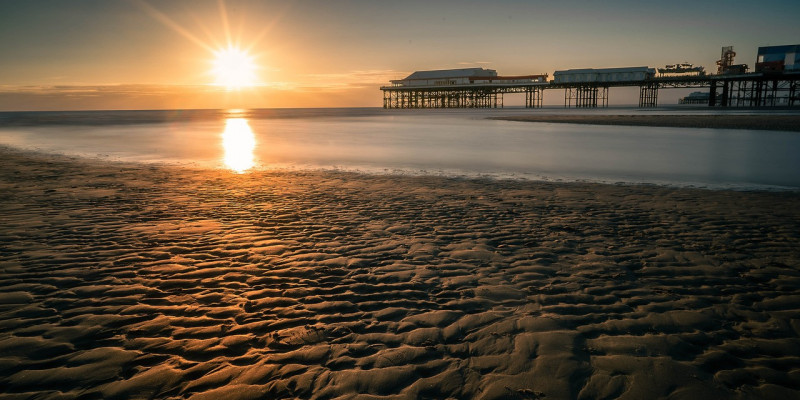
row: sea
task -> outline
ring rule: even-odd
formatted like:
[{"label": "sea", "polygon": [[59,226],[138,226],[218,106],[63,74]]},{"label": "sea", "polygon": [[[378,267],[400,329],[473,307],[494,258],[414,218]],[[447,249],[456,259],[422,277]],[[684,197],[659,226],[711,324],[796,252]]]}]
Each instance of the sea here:
[{"label": "sea", "polygon": [[591,110],[581,110],[546,107],[542,109],[442,110],[387,110],[376,108],[114,111],[0,112],[0,145],[41,152],[116,161],[182,165],[203,168],[224,168],[239,174],[260,170],[333,170],[375,174],[431,175],[453,177],[571,182],[624,183],[741,190],[800,190],[800,132],[717,129],[592,125],[505,121],[488,118],[521,115],[582,114],[645,115],[742,113],[757,114],[770,111],[661,108],[648,110],[615,107]]}]

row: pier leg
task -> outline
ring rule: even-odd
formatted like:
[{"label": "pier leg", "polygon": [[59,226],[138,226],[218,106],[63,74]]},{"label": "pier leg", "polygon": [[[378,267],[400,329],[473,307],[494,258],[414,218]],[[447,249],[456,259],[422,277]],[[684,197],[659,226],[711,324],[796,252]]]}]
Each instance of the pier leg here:
[{"label": "pier leg", "polygon": [[640,86],[639,108],[651,107],[657,107],[658,86],[653,84]]},{"label": "pier leg", "polygon": [[729,82],[727,81],[723,81],[722,84],[722,90],[720,106],[725,107],[729,106]]},{"label": "pier leg", "polygon": [[710,85],[709,100],[709,107],[714,107],[716,104],[716,81],[711,81]]},{"label": "pier leg", "polygon": [[757,81],[752,84],[755,86],[755,98],[753,106],[758,107],[763,106],[762,102],[765,99],[764,86],[762,81]]},{"label": "pier leg", "polygon": [[[572,106],[573,98],[576,108],[592,108],[600,106],[607,107],[608,101],[608,87],[578,86],[574,88],[565,88],[565,108]],[[541,97],[539,97],[539,104],[541,107]]]},{"label": "pier leg", "polygon": [[532,108],[531,105],[531,90],[530,88],[526,88],[525,95],[525,108]]},{"label": "pier leg", "polygon": [[779,85],[777,80],[773,80],[773,82],[772,95],[770,101],[770,106],[776,106],[777,104],[778,95],[779,89],[778,87]]},{"label": "pier leg", "polygon": [[608,105],[609,92],[609,88],[604,86],[597,89],[599,92],[597,97],[600,101],[600,106],[603,107],[607,107]]},{"label": "pier leg", "polygon": [[525,108],[542,108],[542,98],[543,90],[537,87],[527,87],[525,91]]}]

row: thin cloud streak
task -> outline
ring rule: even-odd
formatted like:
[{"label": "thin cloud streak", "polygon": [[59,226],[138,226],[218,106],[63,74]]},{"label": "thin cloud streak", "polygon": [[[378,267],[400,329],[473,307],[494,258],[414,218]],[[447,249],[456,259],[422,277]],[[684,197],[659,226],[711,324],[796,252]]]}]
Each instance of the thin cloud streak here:
[{"label": "thin cloud streak", "polygon": [[217,85],[160,85],[156,84],[78,85],[0,86],[0,110],[7,111],[129,109],[180,109],[203,108],[207,109],[288,107],[329,106],[371,106],[375,97],[380,97],[377,83],[361,84],[354,82],[293,82],[284,81],[230,91]]},{"label": "thin cloud streak", "polygon": [[467,61],[463,62],[459,62],[456,64],[461,65],[482,65],[493,64],[493,62],[489,61]]}]

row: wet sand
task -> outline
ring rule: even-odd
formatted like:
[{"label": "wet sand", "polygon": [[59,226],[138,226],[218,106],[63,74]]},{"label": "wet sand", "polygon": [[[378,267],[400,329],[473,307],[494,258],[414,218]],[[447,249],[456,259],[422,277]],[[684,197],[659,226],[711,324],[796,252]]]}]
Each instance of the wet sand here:
[{"label": "wet sand", "polygon": [[674,127],[729,129],[740,129],[790,131],[800,132],[800,115],[533,115],[529,116],[513,116],[492,118],[497,119],[515,121],[582,124]]},{"label": "wet sand", "polygon": [[172,398],[176,399],[345,398],[611,399],[616,398],[788,399],[800,396],[800,194],[695,190],[647,186],[547,183],[365,175],[331,172],[261,172],[239,175],[228,172],[69,159],[0,149],[0,398]]}]

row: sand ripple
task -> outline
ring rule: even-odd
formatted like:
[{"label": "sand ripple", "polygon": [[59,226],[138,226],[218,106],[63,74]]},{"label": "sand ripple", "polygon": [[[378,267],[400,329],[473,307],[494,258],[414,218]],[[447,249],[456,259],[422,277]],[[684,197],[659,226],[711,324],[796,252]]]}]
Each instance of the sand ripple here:
[{"label": "sand ripple", "polygon": [[236,175],[221,171],[201,171],[72,160],[2,150],[0,165],[0,385],[3,398],[173,398],[177,399],[352,398],[610,399],[615,398],[798,398],[800,394],[800,198],[797,193],[749,193],[624,186],[504,182],[307,172]]}]

